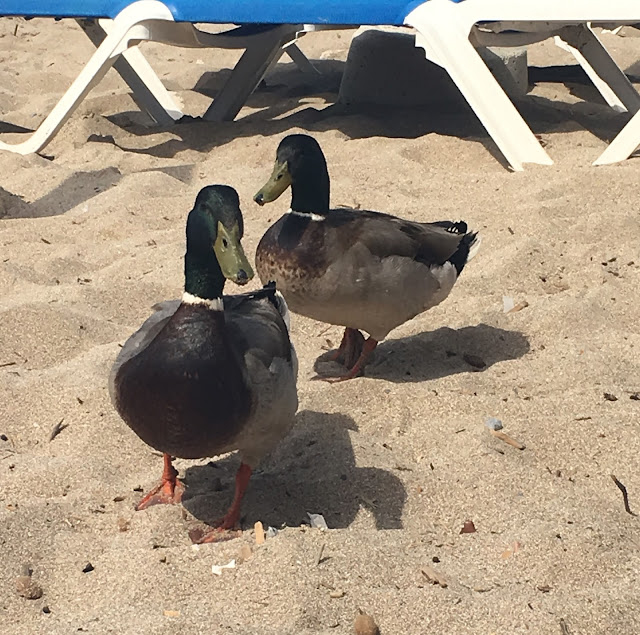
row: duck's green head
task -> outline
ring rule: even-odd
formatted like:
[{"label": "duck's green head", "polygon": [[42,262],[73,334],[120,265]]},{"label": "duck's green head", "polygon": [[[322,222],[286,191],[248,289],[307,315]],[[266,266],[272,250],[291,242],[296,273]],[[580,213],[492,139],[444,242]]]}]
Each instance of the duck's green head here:
[{"label": "duck's green head", "polygon": [[307,211],[311,212],[328,210],[329,204],[329,177],[325,157],[318,143],[313,137],[303,134],[293,134],[285,137],[278,146],[274,168],[268,181],[257,193],[254,197],[254,201],[260,205],[274,201],[291,185],[292,191],[292,209],[296,211]]},{"label": "duck's green head", "polygon": [[228,279],[240,285],[244,285],[253,277],[254,273],[241,244],[244,229],[238,194],[232,187],[221,185],[212,185],[202,189],[197,196],[194,206],[187,219],[187,253],[185,257],[185,286],[186,290],[200,297],[218,297],[224,285],[224,279]]}]

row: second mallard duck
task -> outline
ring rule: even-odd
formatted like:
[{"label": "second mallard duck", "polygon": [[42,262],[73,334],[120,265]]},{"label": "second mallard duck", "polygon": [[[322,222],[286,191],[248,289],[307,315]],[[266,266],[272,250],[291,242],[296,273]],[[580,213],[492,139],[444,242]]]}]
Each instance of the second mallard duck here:
[{"label": "second mallard duck", "polygon": [[[342,342],[334,357],[345,364],[347,372],[337,377],[319,377],[328,381],[340,381],[358,376],[375,347],[391,330],[443,301],[449,294],[466,264],[475,254],[480,243],[477,233],[468,231],[466,222],[443,221],[430,223],[413,222],[379,212],[344,208],[330,209],[330,181],[325,157],[317,141],[308,135],[294,134],[284,138],[278,146],[275,165],[271,177],[253,198],[260,205],[274,201],[290,186],[292,191],[290,210],[266,231],[257,248],[256,266],[262,282],[275,281],[292,311],[317,320],[346,327]],[[365,341],[359,330],[367,331],[369,338]]]}]

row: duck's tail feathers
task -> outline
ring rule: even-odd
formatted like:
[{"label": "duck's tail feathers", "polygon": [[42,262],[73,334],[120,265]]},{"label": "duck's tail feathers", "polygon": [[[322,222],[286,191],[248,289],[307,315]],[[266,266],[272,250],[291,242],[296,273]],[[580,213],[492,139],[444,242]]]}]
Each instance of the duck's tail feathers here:
[{"label": "duck's tail feathers", "polygon": [[459,221],[437,221],[429,224],[440,227],[453,234],[462,235],[467,233],[467,223],[461,220]]},{"label": "duck's tail feathers", "polygon": [[458,276],[459,276],[467,263],[474,258],[477,253],[481,243],[481,237],[478,232],[470,232],[464,234],[458,246],[458,248],[448,260],[455,266]]},{"label": "duck's tail feathers", "polygon": [[481,245],[482,240],[482,236],[477,232],[473,232],[473,239],[471,243],[469,248],[469,252],[467,258],[467,263],[473,259],[477,254]]}]

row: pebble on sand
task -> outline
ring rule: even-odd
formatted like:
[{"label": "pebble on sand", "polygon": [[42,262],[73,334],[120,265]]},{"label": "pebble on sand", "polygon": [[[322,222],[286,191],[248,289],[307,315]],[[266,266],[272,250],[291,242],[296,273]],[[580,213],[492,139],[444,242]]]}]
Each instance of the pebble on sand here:
[{"label": "pebble on sand", "polygon": [[460,529],[460,534],[476,533],[476,529],[474,524],[472,520],[468,520],[466,521],[465,521],[463,526],[461,530]]},{"label": "pebble on sand", "polygon": [[356,618],[354,624],[354,631],[355,635],[379,635],[380,633],[379,628],[371,616],[365,613],[360,613]]}]

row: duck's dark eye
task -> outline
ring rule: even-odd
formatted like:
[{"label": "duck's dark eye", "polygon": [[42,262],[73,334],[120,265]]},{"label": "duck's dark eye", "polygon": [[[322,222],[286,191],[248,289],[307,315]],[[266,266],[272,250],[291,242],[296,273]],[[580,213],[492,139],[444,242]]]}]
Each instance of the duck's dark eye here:
[{"label": "duck's dark eye", "polygon": [[281,180],[282,177],[283,179],[283,175],[281,172],[276,178],[276,180]]},{"label": "duck's dark eye", "polygon": [[222,243],[224,248],[227,248],[228,246],[228,242],[226,238],[223,238]]}]

